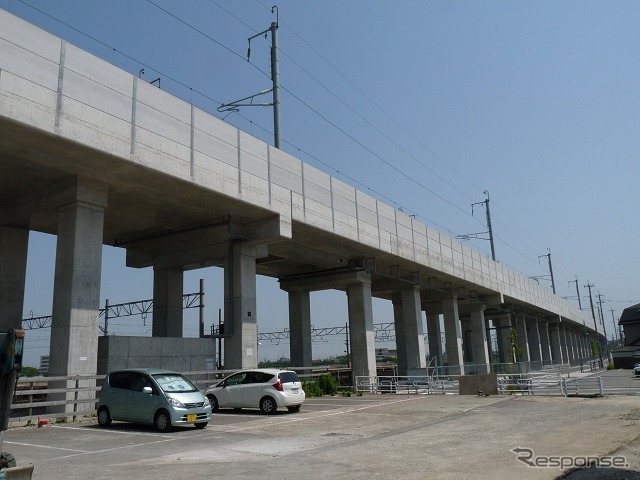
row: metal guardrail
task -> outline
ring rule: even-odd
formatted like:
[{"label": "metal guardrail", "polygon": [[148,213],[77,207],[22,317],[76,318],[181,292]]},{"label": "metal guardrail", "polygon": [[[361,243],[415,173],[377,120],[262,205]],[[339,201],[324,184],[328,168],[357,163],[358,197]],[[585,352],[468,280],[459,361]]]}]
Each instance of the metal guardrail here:
[{"label": "metal guardrail", "polygon": [[458,382],[459,376],[453,375],[434,375],[430,376],[360,376],[356,377],[356,381],[355,388],[357,393],[378,393],[433,394],[435,393],[448,394],[458,393]]},{"label": "metal guardrail", "polygon": [[[579,378],[565,377],[558,373],[538,373],[499,375],[497,379],[498,395],[547,395],[568,397],[573,396],[602,396],[606,393],[635,393],[640,394],[640,389],[636,387],[615,387],[605,388],[603,377],[585,377]],[[405,394],[459,394],[459,376],[455,375],[440,376],[433,375],[420,377],[384,376],[369,377],[365,376],[356,377],[355,392],[377,394],[382,393]]]}]

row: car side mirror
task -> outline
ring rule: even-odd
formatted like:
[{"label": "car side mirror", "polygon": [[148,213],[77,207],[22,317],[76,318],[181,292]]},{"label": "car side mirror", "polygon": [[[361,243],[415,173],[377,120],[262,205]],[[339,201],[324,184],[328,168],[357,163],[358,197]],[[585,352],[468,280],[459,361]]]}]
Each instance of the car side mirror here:
[{"label": "car side mirror", "polygon": [[143,387],[142,393],[151,394],[152,394],[152,388],[148,386],[144,386],[146,387]]}]

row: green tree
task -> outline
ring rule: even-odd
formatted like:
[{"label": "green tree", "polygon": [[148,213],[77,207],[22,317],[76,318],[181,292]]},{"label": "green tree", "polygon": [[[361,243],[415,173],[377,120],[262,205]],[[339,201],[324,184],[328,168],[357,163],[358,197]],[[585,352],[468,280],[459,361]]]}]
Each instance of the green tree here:
[{"label": "green tree", "polygon": [[20,375],[26,377],[31,377],[40,376],[40,371],[37,367],[26,366],[21,368]]},{"label": "green tree", "polygon": [[511,356],[511,362],[516,363],[523,354],[524,350],[518,343],[518,337],[517,330],[512,327],[509,332],[509,341],[511,349],[510,348]]}]

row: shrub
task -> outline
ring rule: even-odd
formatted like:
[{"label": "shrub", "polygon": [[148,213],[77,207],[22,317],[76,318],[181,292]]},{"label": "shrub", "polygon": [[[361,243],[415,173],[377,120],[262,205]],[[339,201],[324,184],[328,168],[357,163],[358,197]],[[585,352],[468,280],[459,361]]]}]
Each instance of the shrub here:
[{"label": "shrub", "polygon": [[319,383],[313,382],[303,382],[302,387],[305,393],[306,397],[315,397],[322,396],[323,394],[322,390],[318,384]]},{"label": "shrub", "polygon": [[316,380],[322,392],[327,395],[336,395],[338,387],[337,381],[332,375],[328,374],[323,374]]}]

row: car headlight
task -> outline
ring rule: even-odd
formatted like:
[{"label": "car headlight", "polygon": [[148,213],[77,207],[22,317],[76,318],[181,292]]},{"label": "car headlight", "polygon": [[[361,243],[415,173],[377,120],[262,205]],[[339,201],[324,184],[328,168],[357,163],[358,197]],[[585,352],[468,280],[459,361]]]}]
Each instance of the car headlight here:
[{"label": "car headlight", "polygon": [[178,408],[185,408],[184,404],[175,398],[169,397],[168,399],[168,403],[172,406]]},{"label": "car headlight", "polygon": [[206,407],[210,406],[210,402],[208,397],[205,396],[204,405],[204,407]]}]

